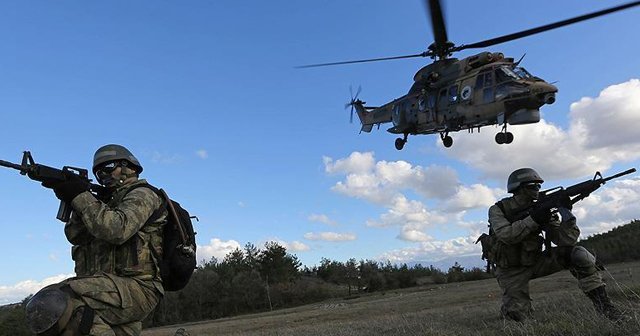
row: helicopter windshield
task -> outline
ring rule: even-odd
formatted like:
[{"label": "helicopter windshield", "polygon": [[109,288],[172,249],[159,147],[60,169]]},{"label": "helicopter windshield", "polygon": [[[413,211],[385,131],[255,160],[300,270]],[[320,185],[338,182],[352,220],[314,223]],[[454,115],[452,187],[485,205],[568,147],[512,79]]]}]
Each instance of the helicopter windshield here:
[{"label": "helicopter windshield", "polygon": [[522,67],[515,67],[513,70],[513,72],[517,74],[520,77],[524,79],[529,79],[534,77],[527,71],[527,70]]},{"label": "helicopter windshield", "polygon": [[504,66],[497,68],[495,72],[496,74],[496,78],[497,82],[502,82],[515,80],[523,78],[522,77],[508,67]]}]

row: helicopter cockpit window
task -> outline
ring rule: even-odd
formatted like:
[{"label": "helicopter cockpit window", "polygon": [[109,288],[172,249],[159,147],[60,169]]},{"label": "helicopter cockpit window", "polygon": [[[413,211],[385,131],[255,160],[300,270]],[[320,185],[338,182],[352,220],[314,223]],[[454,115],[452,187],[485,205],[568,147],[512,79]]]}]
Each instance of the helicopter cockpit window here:
[{"label": "helicopter cockpit window", "polygon": [[493,85],[493,83],[492,72],[485,72],[477,75],[476,84],[476,89],[480,89],[484,87],[489,87]]},{"label": "helicopter cockpit window", "polygon": [[449,102],[452,103],[453,103],[457,102],[458,98],[458,85],[454,85],[449,88]]},{"label": "helicopter cockpit window", "polygon": [[509,68],[507,67],[500,67],[495,70],[496,77],[496,82],[499,83],[519,79],[519,76],[513,71]]},{"label": "helicopter cockpit window", "polygon": [[524,79],[528,79],[533,77],[527,70],[522,67],[515,67],[513,70],[514,74],[515,72],[519,77]]}]

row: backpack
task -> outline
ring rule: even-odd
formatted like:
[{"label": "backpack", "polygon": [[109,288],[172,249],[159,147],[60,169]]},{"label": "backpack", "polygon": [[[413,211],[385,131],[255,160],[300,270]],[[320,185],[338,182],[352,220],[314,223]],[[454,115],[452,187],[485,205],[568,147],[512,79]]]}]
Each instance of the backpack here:
[{"label": "backpack", "polygon": [[196,267],[196,251],[195,234],[190,214],[177,202],[169,198],[165,191],[157,188],[148,184],[141,184],[135,187],[146,187],[154,191],[163,201],[161,207],[153,213],[149,220],[154,220],[161,215],[163,209],[167,208],[167,222],[164,227],[163,232],[163,253],[162,257],[159,261],[160,274],[163,282],[163,288],[167,291],[177,291],[183,289],[189,281]]}]

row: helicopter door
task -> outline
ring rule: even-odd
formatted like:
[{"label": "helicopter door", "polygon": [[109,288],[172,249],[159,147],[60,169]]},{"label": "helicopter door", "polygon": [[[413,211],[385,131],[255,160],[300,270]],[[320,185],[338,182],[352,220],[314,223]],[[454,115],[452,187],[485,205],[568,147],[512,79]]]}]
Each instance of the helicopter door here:
[{"label": "helicopter door", "polygon": [[475,89],[476,95],[474,100],[478,101],[481,104],[486,104],[494,102],[494,90],[493,83],[494,85],[493,75],[493,71],[486,71],[478,74],[476,81]]}]

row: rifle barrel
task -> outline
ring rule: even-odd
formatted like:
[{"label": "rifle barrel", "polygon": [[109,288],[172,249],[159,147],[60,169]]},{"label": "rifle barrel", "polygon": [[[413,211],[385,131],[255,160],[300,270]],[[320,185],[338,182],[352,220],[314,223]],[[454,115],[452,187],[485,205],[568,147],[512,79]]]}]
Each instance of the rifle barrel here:
[{"label": "rifle barrel", "polygon": [[11,168],[22,171],[24,170],[24,167],[20,165],[9,162],[8,161],[0,160],[0,166]]},{"label": "rifle barrel", "polygon": [[622,176],[630,174],[636,172],[636,170],[635,168],[631,168],[627,170],[609,177],[608,177],[602,180],[605,181],[605,182]]}]

